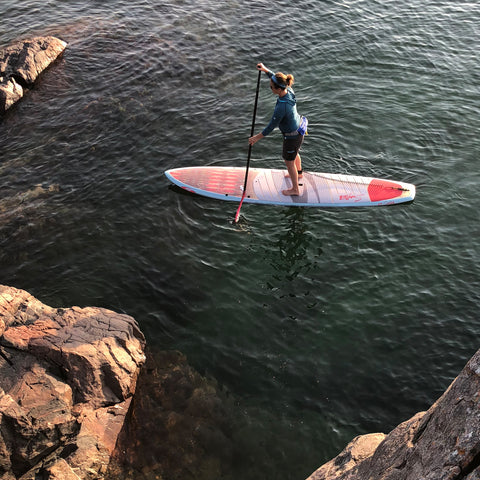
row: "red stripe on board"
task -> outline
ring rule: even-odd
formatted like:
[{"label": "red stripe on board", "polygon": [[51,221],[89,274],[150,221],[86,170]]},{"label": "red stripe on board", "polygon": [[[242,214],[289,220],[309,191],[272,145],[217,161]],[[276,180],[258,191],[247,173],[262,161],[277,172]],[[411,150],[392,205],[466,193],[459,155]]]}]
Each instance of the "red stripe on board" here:
[{"label": "red stripe on board", "polygon": [[403,188],[400,184],[386,180],[374,179],[370,182],[368,189],[369,199],[373,202],[388,200],[402,195]]}]

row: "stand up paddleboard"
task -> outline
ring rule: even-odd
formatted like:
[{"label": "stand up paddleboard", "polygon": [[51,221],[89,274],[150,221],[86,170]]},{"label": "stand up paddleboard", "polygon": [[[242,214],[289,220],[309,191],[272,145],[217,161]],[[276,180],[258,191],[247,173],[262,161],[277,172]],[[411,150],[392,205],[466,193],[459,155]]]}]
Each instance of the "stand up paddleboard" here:
[{"label": "stand up paddleboard", "polygon": [[[286,170],[250,168],[244,202],[251,203],[289,206],[336,207],[371,206],[390,205],[414,201],[416,189],[414,185],[407,183],[369,177],[339,174],[304,172],[303,178],[299,179],[300,191],[300,196],[284,196],[281,191],[291,187],[290,179],[286,177]],[[172,169],[164,172],[168,179],[174,184],[190,192],[215,199],[239,202],[242,196],[245,177],[245,168],[237,167],[192,167]]]}]

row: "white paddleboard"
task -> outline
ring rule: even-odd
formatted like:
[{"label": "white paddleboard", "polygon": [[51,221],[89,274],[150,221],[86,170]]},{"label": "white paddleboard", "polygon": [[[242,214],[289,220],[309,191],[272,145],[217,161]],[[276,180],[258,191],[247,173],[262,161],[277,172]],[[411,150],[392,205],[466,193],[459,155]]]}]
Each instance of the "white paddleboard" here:
[{"label": "white paddleboard", "polygon": [[[303,178],[299,179],[300,196],[284,196],[281,191],[291,187],[291,181],[286,175],[286,170],[250,168],[248,178],[244,203],[250,203],[292,206],[334,207],[370,206],[389,205],[413,201],[416,193],[415,186],[408,183],[378,178],[339,174],[304,172]],[[207,166],[170,169],[164,173],[172,183],[190,192],[215,199],[239,202],[242,196],[246,169],[241,167],[221,167]]]}]

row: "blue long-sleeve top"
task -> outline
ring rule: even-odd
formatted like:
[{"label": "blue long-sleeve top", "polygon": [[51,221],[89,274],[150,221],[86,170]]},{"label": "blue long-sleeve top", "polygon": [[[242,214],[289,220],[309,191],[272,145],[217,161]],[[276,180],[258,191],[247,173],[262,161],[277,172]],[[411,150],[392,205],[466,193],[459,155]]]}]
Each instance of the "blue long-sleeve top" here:
[{"label": "blue long-sleeve top", "polygon": [[[272,117],[269,123],[262,132],[265,137],[277,127],[279,128],[281,132],[285,134],[296,131],[300,125],[301,118],[296,109],[296,100],[294,92],[290,87],[287,87],[287,94],[278,98]],[[265,74],[271,79],[274,73],[269,71]]]}]

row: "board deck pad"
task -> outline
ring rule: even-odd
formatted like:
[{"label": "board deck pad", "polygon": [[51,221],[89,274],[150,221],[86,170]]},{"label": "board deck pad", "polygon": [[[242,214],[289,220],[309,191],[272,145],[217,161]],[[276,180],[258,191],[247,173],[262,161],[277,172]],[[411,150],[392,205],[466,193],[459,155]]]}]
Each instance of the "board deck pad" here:
[{"label": "board deck pad", "polygon": [[[296,196],[284,196],[281,191],[291,187],[291,181],[286,175],[286,170],[274,169],[250,168],[248,178],[244,203],[253,203],[292,206],[314,206],[318,207],[365,206],[389,205],[414,201],[416,190],[414,185],[403,182],[360,176],[314,172],[304,172],[303,178],[299,179],[300,195]],[[216,199],[240,202],[242,196],[246,169],[241,167],[220,167],[207,166],[203,167],[187,167],[168,170],[164,173],[172,183],[190,192]]]}]

